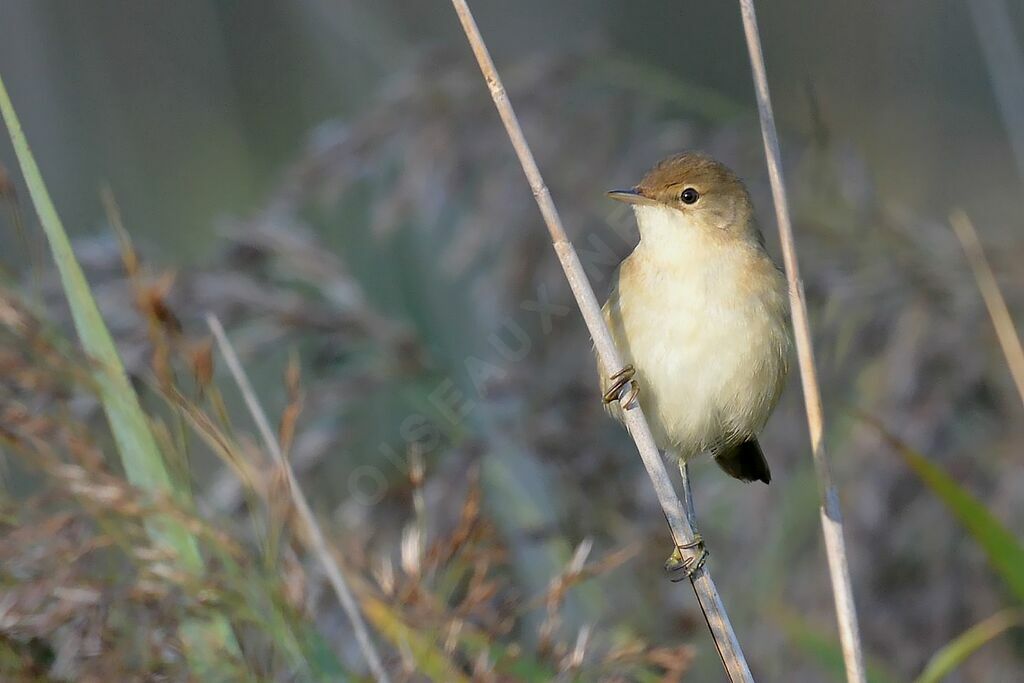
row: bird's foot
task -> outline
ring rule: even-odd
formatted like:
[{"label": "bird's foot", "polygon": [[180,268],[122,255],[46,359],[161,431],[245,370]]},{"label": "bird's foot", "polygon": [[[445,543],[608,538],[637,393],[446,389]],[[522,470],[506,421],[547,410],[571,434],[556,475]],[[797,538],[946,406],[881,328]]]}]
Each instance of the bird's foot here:
[{"label": "bird's foot", "polygon": [[627,408],[635,401],[639,393],[639,385],[634,379],[636,372],[632,364],[625,366],[620,370],[609,377],[609,388],[603,395],[603,403],[609,404],[619,400],[622,390],[628,385],[630,385],[630,391],[622,405]]},{"label": "bird's foot", "polygon": [[[665,569],[672,582],[678,582],[690,578],[703,567],[709,555],[704,545],[702,536],[695,532],[693,540],[675,547],[665,564]],[[698,550],[696,557],[688,556],[686,551]]]}]

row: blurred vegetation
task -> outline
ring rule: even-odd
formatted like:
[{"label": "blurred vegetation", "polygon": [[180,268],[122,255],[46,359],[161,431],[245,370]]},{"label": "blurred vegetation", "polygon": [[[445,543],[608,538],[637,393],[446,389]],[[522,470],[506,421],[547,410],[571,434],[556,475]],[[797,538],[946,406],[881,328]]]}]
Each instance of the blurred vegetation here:
[{"label": "blurred vegetation", "polygon": [[[205,335],[204,313],[223,319],[266,407],[281,420],[282,439],[396,678],[447,680],[718,680],[719,664],[689,592],[660,575],[669,537],[629,441],[601,411],[587,339],[520,173],[448,8],[311,0],[287,9],[272,3],[185,3],[177,7],[12,2],[0,11],[0,66],[104,320],[136,392],[172,480],[192,497],[169,498],[130,485],[105,420],[93,360],[76,346],[62,282],[50,264],[13,155],[0,145],[5,270],[0,275],[0,526],[0,676],[5,680],[188,680],[190,649],[180,635],[185,622],[226,618],[242,650],[230,663],[238,680],[363,680],[367,675],[345,619],[295,530],[281,474],[262,451]],[[853,562],[852,573],[873,680],[1017,681],[1024,659],[1021,629],[1024,419],[982,301],[945,215],[959,205],[975,217],[1012,313],[1024,311],[1019,188],[961,6],[870,2],[842,8],[786,1],[762,10],[769,71],[776,89],[800,254]],[[698,4],[527,3],[479,3],[478,13],[541,166],[598,291],[636,238],[631,217],[602,201],[604,188],[631,182],[656,158],[683,148],[703,148],[747,178],[774,251],[770,204],[735,7]],[[762,440],[776,476],[770,488],[743,486],[698,463],[694,471],[696,499],[718,582],[757,680],[842,680],[802,407],[795,376]],[[145,532],[156,518],[173,518],[195,538],[207,567],[187,564]],[[100,179],[110,179],[135,248],[120,237],[99,200]]]}]

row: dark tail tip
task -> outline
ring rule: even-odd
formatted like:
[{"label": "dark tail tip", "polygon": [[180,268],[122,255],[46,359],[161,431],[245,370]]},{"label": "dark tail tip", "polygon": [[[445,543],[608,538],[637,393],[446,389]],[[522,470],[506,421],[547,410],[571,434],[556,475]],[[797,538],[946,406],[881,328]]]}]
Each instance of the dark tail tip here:
[{"label": "dark tail tip", "polygon": [[736,446],[715,454],[715,460],[722,470],[734,478],[747,482],[761,481],[768,485],[771,480],[770,468],[756,439],[751,439]]}]

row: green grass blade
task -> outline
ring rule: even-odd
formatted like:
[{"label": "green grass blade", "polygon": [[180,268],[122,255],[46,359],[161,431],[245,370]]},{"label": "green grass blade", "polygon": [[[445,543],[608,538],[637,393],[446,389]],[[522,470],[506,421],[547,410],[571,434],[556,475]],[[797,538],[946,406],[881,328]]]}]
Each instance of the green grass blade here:
[{"label": "green grass blade", "polygon": [[991,565],[1018,601],[1024,602],[1024,546],[1019,539],[1004,526],[985,506],[941,469],[921,454],[887,432],[876,423],[885,438],[916,474],[939,498],[985,552]]},{"label": "green grass blade", "polygon": [[925,669],[915,681],[915,683],[937,683],[951,673],[980,647],[1009,629],[1024,624],[1024,610],[1010,609],[998,613],[973,626],[942,648],[932,656]]},{"label": "green grass blade", "polygon": [[[134,390],[130,384],[109,332],[102,318],[26,139],[3,81],[0,76],[0,109],[36,210],[50,246],[72,314],[75,328],[83,346],[93,364],[94,380],[129,482],[146,492],[184,495],[173,490],[171,478]],[[197,653],[202,662],[216,662],[224,650],[237,651],[237,645],[226,621],[217,619],[213,622],[189,622],[182,628],[182,636],[190,646],[202,648],[210,657]],[[172,549],[185,569],[198,573],[203,572],[203,563],[196,540],[181,524],[167,520],[146,525],[154,542]]]},{"label": "green grass blade", "polygon": [[[169,491],[171,482],[147,422],[117,354],[115,347],[71,246],[24,135],[3,82],[0,77],[0,107],[32,199],[51,248],[71,310],[75,327],[85,350],[95,363],[94,373],[102,402],[123,460],[125,470],[132,483],[148,491]],[[197,552],[190,551],[183,554],[190,563],[199,558]]]}]

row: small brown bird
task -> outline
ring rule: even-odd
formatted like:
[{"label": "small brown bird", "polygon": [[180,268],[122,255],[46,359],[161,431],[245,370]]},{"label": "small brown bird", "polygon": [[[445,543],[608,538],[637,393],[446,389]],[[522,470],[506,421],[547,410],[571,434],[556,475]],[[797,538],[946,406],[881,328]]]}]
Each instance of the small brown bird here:
[{"label": "small brown bird", "polygon": [[[765,249],[748,192],[736,175],[722,164],[703,154],[681,153],[659,162],[633,189],[610,191],[608,197],[632,204],[642,239],[618,268],[603,313],[625,362],[632,366],[639,389],[638,400],[647,417],[656,442],[663,451],[677,455],[682,463],[707,450],[726,473],[744,481],[770,481],[772,475],[756,438],[777,403],[787,374],[790,349],[786,280]],[[610,413],[622,420],[618,393],[627,378],[609,377],[602,367],[602,383]]]}]

